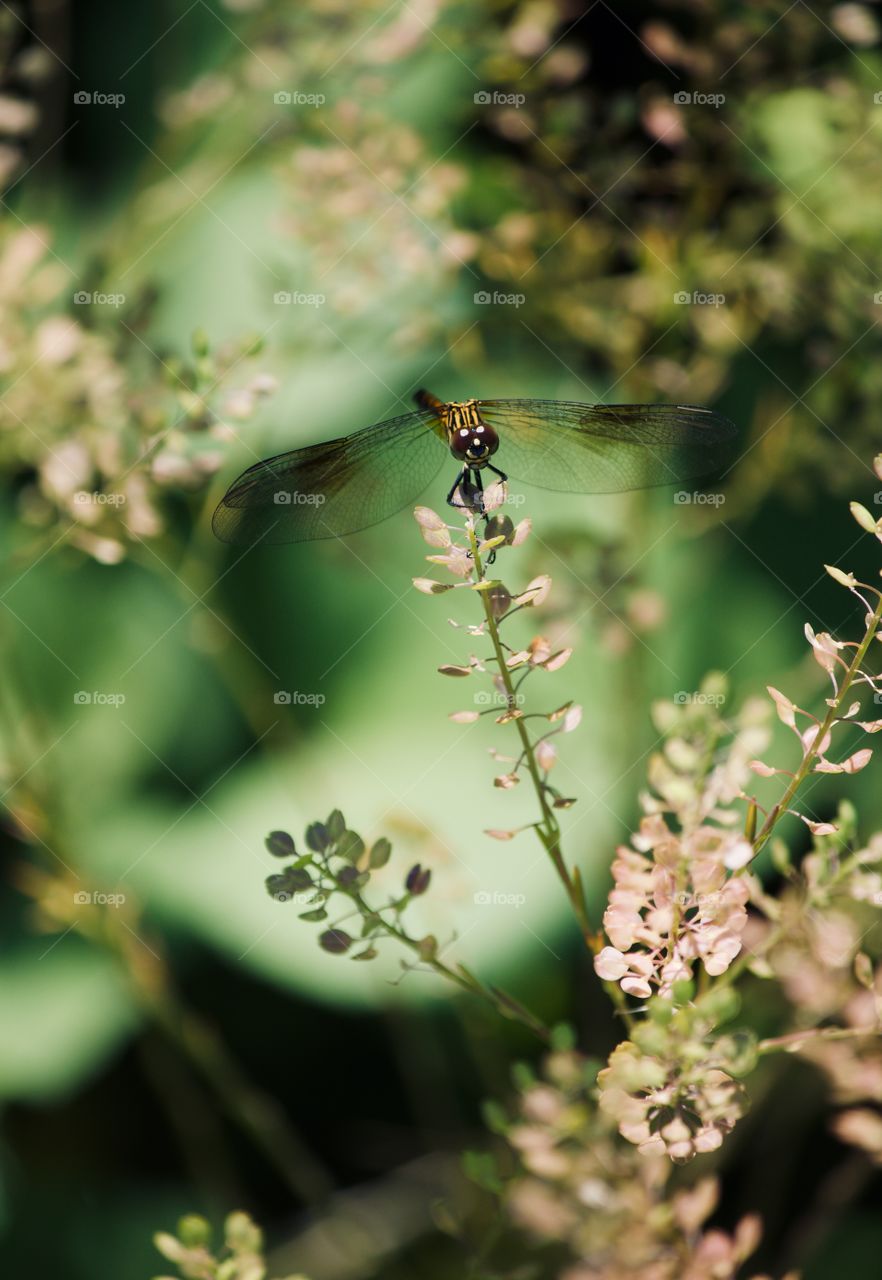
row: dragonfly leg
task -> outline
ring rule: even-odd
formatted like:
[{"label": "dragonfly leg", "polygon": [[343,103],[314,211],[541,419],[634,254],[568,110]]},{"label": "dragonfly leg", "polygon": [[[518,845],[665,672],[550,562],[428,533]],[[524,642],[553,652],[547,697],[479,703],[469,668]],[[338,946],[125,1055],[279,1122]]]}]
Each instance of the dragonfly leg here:
[{"label": "dragonfly leg", "polygon": [[454,498],[457,490],[463,482],[468,479],[469,468],[465,466],[457,477],[448,494],[446,500],[446,504],[458,509],[469,509],[465,504],[455,501]]},{"label": "dragonfly leg", "polygon": [[[483,485],[480,470],[465,466],[451,488],[447,496],[447,504],[457,509],[471,511],[483,517],[485,525],[489,517],[484,509],[483,498]],[[473,501],[465,503],[454,501],[457,490],[461,486],[469,484],[470,480],[474,487],[471,496]],[[488,558],[487,563],[492,564],[495,559],[495,549]]]},{"label": "dragonfly leg", "polygon": [[[490,518],[488,513],[484,507],[484,496],[483,481],[480,469],[474,469],[473,475],[477,493],[477,500],[480,506],[479,514],[482,516],[486,527]],[[485,563],[489,565],[493,565],[496,559],[496,550],[492,549]]]},{"label": "dragonfly leg", "polygon": [[485,464],[488,470],[492,471],[503,483],[507,482],[509,478],[506,473],[505,473],[488,462]]}]

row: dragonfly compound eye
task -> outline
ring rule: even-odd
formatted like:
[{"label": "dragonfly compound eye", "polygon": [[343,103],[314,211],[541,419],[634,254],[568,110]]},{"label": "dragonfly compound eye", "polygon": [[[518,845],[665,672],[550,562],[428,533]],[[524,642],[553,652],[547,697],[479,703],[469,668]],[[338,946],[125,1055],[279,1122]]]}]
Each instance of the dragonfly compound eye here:
[{"label": "dragonfly compound eye", "polygon": [[464,460],[469,454],[474,433],[474,429],[462,427],[455,431],[450,444],[450,448],[455,457]]},{"label": "dragonfly compound eye", "polygon": [[451,445],[451,450],[457,458],[466,461],[478,461],[485,460],[497,450],[499,443],[498,436],[494,429],[483,423],[479,423],[471,426],[459,428],[455,433]]}]

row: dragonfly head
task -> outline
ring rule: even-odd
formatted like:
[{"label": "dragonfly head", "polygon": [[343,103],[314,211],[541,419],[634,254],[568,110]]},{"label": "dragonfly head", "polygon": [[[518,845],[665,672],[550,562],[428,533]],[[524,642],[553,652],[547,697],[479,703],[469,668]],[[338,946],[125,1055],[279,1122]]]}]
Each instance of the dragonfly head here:
[{"label": "dragonfly head", "polygon": [[494,429],[482,421],[456,427],[450,435],[450,451],[456,459],[467,464],[479,466],[488,461],[499,447],[499,437]]}]

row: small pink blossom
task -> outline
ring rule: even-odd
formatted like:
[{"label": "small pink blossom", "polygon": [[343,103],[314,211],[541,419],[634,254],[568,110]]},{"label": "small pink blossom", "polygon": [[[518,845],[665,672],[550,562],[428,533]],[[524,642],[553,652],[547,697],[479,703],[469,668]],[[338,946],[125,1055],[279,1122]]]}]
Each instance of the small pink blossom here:
[{"label": "small pink blossom", "polygon": [[739,833],[704,824],[686,836],[673,833],[660,813],[645,816],[633,841],[635,848],[619,847],[612,869],[614,884],[603,919],[603,928],[612,945],[599,953],[594,968],[605,979],[614,960],[606,952],[612,952],[628,965],[617,979],[626,993],[647,999],[654,989],[666,995],[674,983],[691,975],[693,963],[699,960],[710,975],[722,974],[740,952],[747,915],[748,886],[745,880],[728,873],[746,865],[753,855],[752,846]]}]

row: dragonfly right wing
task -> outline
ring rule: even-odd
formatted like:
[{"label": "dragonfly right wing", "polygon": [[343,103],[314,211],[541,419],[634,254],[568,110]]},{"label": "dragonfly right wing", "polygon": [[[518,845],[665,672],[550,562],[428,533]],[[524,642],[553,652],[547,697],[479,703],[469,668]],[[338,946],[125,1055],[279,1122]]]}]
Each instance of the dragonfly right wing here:
[{"label": "dragonfly right wing", "polygon": [[499,432],[500,446],[496,462],[512,478],[540,487],[565,492],[606,493],[674,484],[719,470],[727,462],[736,431],[732,423],[712,411],[698,406],[655,404],[613,405],[525,399],[479,401],[480,413]]},{"label": "dragonfly right wing", "polygon": [[288,452],[253,465],[235,480],[213,515],[212,528],[219,540],[243,546],[270,545],[344,536],[383,521],[416,499],[436,476],[447,454],[435,410],[421,409],[366,428],[346,437]]}]

